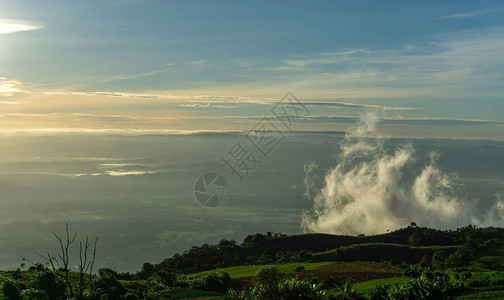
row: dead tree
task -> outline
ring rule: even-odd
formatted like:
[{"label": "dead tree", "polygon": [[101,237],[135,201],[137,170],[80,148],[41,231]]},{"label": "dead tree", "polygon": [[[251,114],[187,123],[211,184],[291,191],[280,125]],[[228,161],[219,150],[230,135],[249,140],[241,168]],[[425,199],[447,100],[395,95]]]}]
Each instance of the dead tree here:
[{"label": "dead tree", "polygon": [[69,227],[69,222],[65,220],[66,230],[66,238],[65,240],[60,236],[57,235],[54,230],[52,231],[54,236],[58,239],[60,246],[61,252],[57,252],[58,256],[62,262],[65,274],[65,279],[69,289],[70,298],[74,298],[74,293],[69,278],[69,256],[68,251],[71,245],[74,241],[77,235],[77,233],[74,234],[72,238],[70,238]]},{"label": "dead tree", "polygon": [[84,290],[85,286],[85,276],[89,270],[89,280],[91,300],[94,296],[92,281],[92,271],[94,264],[96,256],[96,248],[98,237],[95,238],[94,247],[92,254],[92,257],[90,261],[88,261],[88,252],[90,245],[88,236],[86,236],[84,246],[82,242],[79,243],[79,256],[80,260],[79,269],[79,299],[83,299]]},{"label": "dead tree", "polygon": [[91,300],[95,299],[94,298],[94,295],[95,289],[93,285],[93,276],[92,274],[96,256],[96,249],[98,238],[97,236],[95,239],[93,253],[93,257],[90,264],[89,273],[89,278],[90,294]]},{"label": "dead tree", "polygon": [[41,258],[46,261],[46,264],[50,264],[51,267],[53,272],[56,272],[57,270],[55,263],[59,269],[59,264],[56,258],[50,255],[50,253],[47,254],[47,256],[45,256],[37,252],[34,252],[34,254],[35,254]]}]

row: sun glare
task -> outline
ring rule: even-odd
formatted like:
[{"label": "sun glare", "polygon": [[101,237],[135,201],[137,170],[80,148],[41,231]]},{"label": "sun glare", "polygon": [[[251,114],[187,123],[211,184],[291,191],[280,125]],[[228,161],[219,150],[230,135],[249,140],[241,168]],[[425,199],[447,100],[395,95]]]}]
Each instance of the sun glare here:
[{"label": "sun glare", "polygon": [[0,34],[8,34],[17,32],[26,31],[37,30],[42,28],[42,26],[38,26],[34,25],[20,23],[18,22],[14,22],[0,21]]}]

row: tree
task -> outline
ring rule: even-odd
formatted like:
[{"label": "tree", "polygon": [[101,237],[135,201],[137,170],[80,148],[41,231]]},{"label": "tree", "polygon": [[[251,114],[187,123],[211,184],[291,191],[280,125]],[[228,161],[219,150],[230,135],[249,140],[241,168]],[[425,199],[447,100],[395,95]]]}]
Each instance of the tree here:
[{"label": "tree", "polygon": [[1,290],[6,300],[22,300],[22,298],[20,292],[18,288],[14,283],[9,280],[8,280],[4,282],[4,283]]},{"label": "tree", "polygon": [[142,269],[138,274],[140,278],[145,279],[149,278],[152,274],[153,276],[155,266],[150,263],[147,262],[143,264]]},{"label": "tree", "polygon": [[259,270],[256,275],[255,279],[256,287],[261,297],[259,298],[270,299],[280,299],[279,290],[279,283],[283,275],[283,274],[278,268],[274,267],[267,267]]},{"label": "tree", "polygon": [[[69,273],[70,271],[69,266],[70,260],[69,251],[70,247],[76,239],[77,233],[71,235],[69,229],[69,221],[65,221],[65,228],[66,236],[59,236],[53,229],[52,233],[59,242],[60,249],[57,253],[57,258],[49,253],[46,255],[42,255],[36,252],[34,253],[45,260],[48,265],[50,265],[55,275],[58,275],[61,268],[64,273],[65,283],[68,288],[70,299],[75,297],[74,291],[69,279]],[[95,238],[92,253],[89,253],[92,257],[88,257],[88,252],[92,249],[87,235],[84,242],[79,242],[79,256],[80,262],[78,266],[79,274],[79,299],[84,299],[85,280],[85,276],[88,275],[91,299],[95,298],[94,297],[93,277],[92,273],[95,262],[98,237]]]},{"label": "tree", "polygon": [[45,292],[49,299],[65,299],[65,291],[66,285],[56,273],[51,271],[46,268],[45,270],[39,272],[34,278],[32,285],[35,289],[40,290]]},{"label": "tree", "polygon": [[[74,296],[74,292],[71,284],[69,278],[69,270],[68,266],[70,261],[68,251],[71,245],[74,241],[77,235],[77,233],[74,234],[72,238],[70,238],[69,227],[69,221],[65,221],[66,233],[66,238],[65,240],[60,236],[57,235],[54,230],[52,232],[53,234],[59,242],[60,246],[60,251],[62,252],[57,252],[57,254],[60,259],[62,263],[65,274],[65,278],[69,291],[70,297],[73,298]],[[50,260],[51,262],[50,255],[48,255]]]},{"label": "tree", "polygon": [[79,244],[79,253],[80,263],[78,267],[79,269],[79,298],[83,300],[83,296],[85,281],[85,275],[89,272],[89,285],[90,289],[91,299],[93,299],[94,293],[93,287],[92,272],[95,261],[96,255],[96,249],[98,237],[95,238],[93,250],[92,254],[92,258],[88,262],[88,252],[90,245],[88,236],[86,235],[84,245],[81,241]]}]

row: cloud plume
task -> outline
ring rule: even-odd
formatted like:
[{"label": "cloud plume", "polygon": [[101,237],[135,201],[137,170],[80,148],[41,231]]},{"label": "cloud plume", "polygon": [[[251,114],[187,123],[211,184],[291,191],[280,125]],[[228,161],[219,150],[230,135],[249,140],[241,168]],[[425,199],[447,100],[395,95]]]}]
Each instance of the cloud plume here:
[{"label": "cloud plume", "polygon": [[[341,143],[338,164],[327,172],[322,188],[314,196],[311,192],[314,186],[308,184],[310,191],[305,195],[311,195],[314,202],[313,209],[303,214],[302,225],[306,231],[339,234],[370,234],[381,233],[402,227],[413,221],[422,226],[429,226],[443,229],[454,228],[471,223],[478,225],[492,225],[502,222],[502,214],[504,207],[503,197],[498,193],[493,207],[486,211],[479,210],[476,201],[468,201],[455,174],[443,172],[436,164],[437,154],[431,153],[422,158],[409,143],[391,150],[385,146],[385,140],[378,136],[375,129],[378,119],[374,114],[369,113],[363,117],[359,123],[348,131]],[[310,172],[306,172],[307,176],[312,172],[313,164],[306,167]],[[490,211],[496,212],[498,208],[497,214],[488,215]],[[304,181],[311,183],[309,178]]]}]

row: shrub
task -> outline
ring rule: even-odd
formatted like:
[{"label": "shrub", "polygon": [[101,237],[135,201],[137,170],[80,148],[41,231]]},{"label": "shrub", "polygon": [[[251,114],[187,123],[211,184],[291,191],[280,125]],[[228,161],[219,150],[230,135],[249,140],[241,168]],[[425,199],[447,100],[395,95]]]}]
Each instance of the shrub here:
[{"label": "shrub", "polygon": [[154,275],[149,278],[149,279],[154,281],[164,286],[173,286],[177,279],[177,275],[173,273],[168,273],[163,271],[159,271]]},{"label": "shrub", "polygon": [[256,274],[255,279],[255,285],[253,289],[252,294],[256,295],[259,299],[276,299],[279,297],[278,290],[278,285],[280,281],[283,274],[278,268],[274,267],[268,267],[260,269]]},{"label": "shrub", "polygon": [[371,292],[370,299],[373,300],[377,300],[386,299],[388,294],[388,289],[390,288],[386,285],[380,284],[381,285],[377,285],[373,291]]},{"label": "shrub", "polygon": [[295,268],[295,272],[301,272],[305,270],[305,266],[303,265],[299,265]]},{"label": "shrub", "polygon": [[229,289],[234,287],[234,283],[233,281],[227,272],[225,272],[219,276],[218,274],[213,274],[206,277],[205,276],[203,288],[205,290],[212,291],[216,291],[224,293],[229,290]]},{"label": "shrub", "polygon": [[2,292],[6,300],[22,300],[21,294],[18,288],[14,283],[9,280],[5,282],[4,283],[2,287]]},{"label": "shrub", "polygon": [[24,290],[21,293],[23,299],[36,300],[51,300],[45,291],[29,288]]},{"label": "shrub", "polygon": [[97,295],[104,296],[108,299],[118,299],[125,295],[126,291],[120,282],[115,277],[111,276],[105,276],[107,277],[100,278],[95,284]]},{"label": "shrub", "polygon": [[231,289],[227,292],[226,299],[241,300],[265,299],[278,300],[282,299],[286,300],[309,299],[324,299],[324,292],[322,289],[320,284],[318,285],[312,284],[308,281],[294,278],[280,282],[274,287],[270,287],[266,289],[264,283],[257,283],[248,291],[238,291]]},{"label": "shrub", "polygon": [[321,285],[310,284],[310,282],[293,278],[280,283],[279,286],[279,292],[282,298],[291,300],[304,299],[322,299],[324,295],[324,291],[321,289]]},{"label": "shrub", "polygon": [[446,280],[446,277],[443,273],[427,271],[423,273],[419,279],[413,279],[406,283],[402,284],[395,284],[388,286],[377,286],[371,295],[371,299],[395,299],[399,300],[420,299],[446,299],[450,297],[448,295],[464,290],[466,287],[462,280],[451,283]]},{"label": "shrub", "polygon": [[32,281],[31,285],[34,289],[44,291],[50,299],[65,299],[66,284],[59,278],[57,274],[48,270],[46,270],[37,273]]},{"label": "shrub", "polygon": [[352,284],[348,281],[341,286],[337,288],[337,293],[333,296],[337,299],[358,299],[360,298],[357,293],[353,288]]},{"label": "shrub", "polygon": [[440,269],[444,269],[445,267],[445,261],[447,257],[446,253],[443,251],[437,251],[433,254],[432,259],[432,266],[435,268]]},{"label": "shrub", "polygon": [[474,256],[473,251],[466,247],[462,247],[458,249],[447,258],[445,263],[447,267],[459,267],[467,265],[472,260],[473,256]]}]

